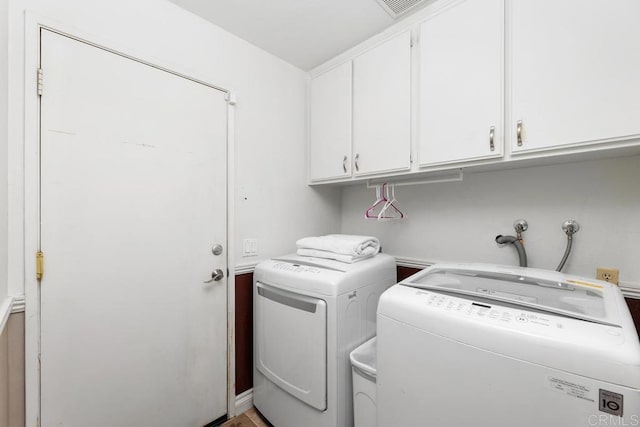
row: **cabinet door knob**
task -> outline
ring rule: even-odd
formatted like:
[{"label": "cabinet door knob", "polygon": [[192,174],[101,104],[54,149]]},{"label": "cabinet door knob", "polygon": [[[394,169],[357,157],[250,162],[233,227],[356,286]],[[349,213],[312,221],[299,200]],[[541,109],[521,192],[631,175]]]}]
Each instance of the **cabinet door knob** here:
[{"label": "cabinet door knob", "polygon": [[355,165],[356,171],[359,171],[359,154],[360,153],[356,154],[355,159]]},{"label": "cabinet door knob", "polygon": [[489,137],[489,141],[490,151],[495,151],[494,137],[495,135],[495,126],[491,126],[490,128]]},{"label": "cabinet door knob", "polygon": [[348,159],[346,155],[345,155],[343,159],[342,168],[343,166],[343,170],[346,174],[347,170],[347,159]]},{"label": "cabinet door knob", "polygon": [[523,124],[522,120],[518,120],[517,123],[517,145],[522,147],[523,143],[522,133],[523,129]]}]

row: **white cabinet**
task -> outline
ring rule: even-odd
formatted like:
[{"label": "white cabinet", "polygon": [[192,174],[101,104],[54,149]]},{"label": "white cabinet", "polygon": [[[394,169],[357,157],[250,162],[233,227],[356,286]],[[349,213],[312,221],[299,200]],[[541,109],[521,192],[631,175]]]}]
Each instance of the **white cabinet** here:
[{"label": "white cabinet", "polygon": [[509,22],[511,35],[511,116],[509,120],[509,129],[512,151],[516,153],[634,138],[640,136],[640,26],[637,21],[640,16],[640,0],[603,1],[599,0],[516,0],[510,2]]},{"label": "white cabinet", "polygon": [[354,172],[355,176],[406,170],[411,167],[411,42],[410,32],[405,32],[355,58],[353,62],[353,134]]},{"label": "white cabinet", "polygon": [[504,0],[467,0],[458,3],[431,17],[420,25],[419,40],[420,69],[419,74],[419,166],[427,166],[502,156],[503,152],[504,24]]},{"label": "white cabinet", "polygon": [[[312,182],[335,182],[418,174],[450,168],[482,166],[497,167],[526,159],[534,164],[544,164],[548,156],[569,156],[590,152],[595,157],[600,150],[612,151],[631,146],[640,146],[640,73],[640,0],[437,0],[416,14],[405,26],[399,25],[395,37],[383,32],[342,56],[343,64],[311,80],[310,98],[310,177]],[[411,48],[412,33],[419,40],[415,50]],[[412,165],[411,151],[419,156]]]},{"label": "white cabinet", "polygon": [[352,66],[350,61],[311,80],[310,85],[310,132],[309,155],[309,176],[311,181],[317,181],[347,177],[351,177],[352,95]]}]

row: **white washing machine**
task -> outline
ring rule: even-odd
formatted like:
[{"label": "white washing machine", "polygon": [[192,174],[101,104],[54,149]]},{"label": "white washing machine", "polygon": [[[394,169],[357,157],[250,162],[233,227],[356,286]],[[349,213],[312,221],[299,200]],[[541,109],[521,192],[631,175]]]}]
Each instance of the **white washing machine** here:
[{"label": "white washing machine", "polygon": [[484,265],[437,264],[412,276],[385,292],[381,297],[378,310],[377,360],[378,426],[494,427],[567,427],[640,425],[640,346],[637,333],[622,295],[616,285],[544,270]]},{"label": "white washing machine", "polygon": [[254,385],[253,392],[254,406],[276,427],[349,427],[353,425],[351,369],[349,358],[350,351],[376,334],[376,311],[379,297],[383,291],[396,282],[396,263],[393,257],[382,253],[372,258],[351,264],[330,260],[292,255],[262,262],[256,268],[254,274]]}]

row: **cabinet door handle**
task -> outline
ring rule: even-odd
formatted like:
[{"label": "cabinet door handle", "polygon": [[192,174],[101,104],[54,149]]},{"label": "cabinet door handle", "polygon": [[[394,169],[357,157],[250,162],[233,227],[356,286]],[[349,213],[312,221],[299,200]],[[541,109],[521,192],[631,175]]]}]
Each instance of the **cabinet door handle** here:
[{"label": "cabinet door handle", "polygon": [[342,168],[343,166],[343,170],[346,174],[347,170],[347,156],[345,155],[343,159]]},{"label": "cabinet door handle", "polygon": [[494,137],[495,135],[495,126],[491,126],[490,128],[489,137],[489,141],[490,151],[495,151]]},{"label": "cabinet door handle", "polygon": [[355,159],[355,165],[356,171],[359,171],[359,154],[360,153],[356,154]]},{"label": "cabinet door handle", "polygon": [[522,120],[518,120],[517,123],[517,144],[518,146],[522,146],[523,144],[522,134],[523,128],[523,124]]}]

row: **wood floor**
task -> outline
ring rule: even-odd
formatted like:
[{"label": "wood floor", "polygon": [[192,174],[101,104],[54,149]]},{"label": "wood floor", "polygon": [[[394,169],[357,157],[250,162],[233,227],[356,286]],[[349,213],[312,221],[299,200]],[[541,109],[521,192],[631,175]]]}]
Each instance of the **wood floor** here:
[{"label": "wood floor", "polygon": [[254,409],[256,408],[252,408],[242,414],[231,419],[225,422],[221,427],[272,427],[267,421],[263,419],[259,413]]}]

